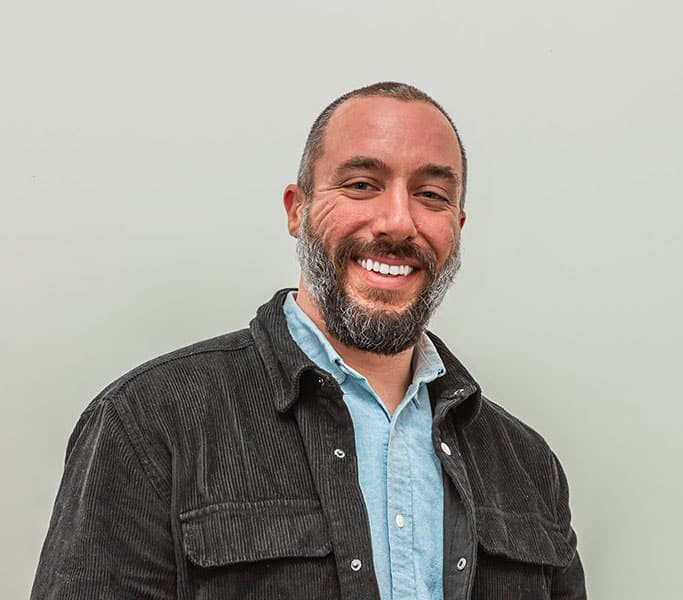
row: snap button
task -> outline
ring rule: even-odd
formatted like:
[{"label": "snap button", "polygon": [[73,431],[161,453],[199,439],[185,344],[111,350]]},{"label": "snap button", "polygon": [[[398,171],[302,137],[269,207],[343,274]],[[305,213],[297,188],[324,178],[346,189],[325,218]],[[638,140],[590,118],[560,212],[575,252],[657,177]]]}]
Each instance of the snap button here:
[{"label": "snap button", "polygon": [[361,569],[362,565],[361,561],[358,559],[353,559],[350,564],[352,570],[357,572]]},{"label": "snap button", "polygon": [[334,450],[334,454],[337,458],[341,459],[345,457],[345,452],[341,449],[338,448]]},{"label": "snap button", "polygon": [[467,564],[467,562],[466,558],[462,557],[457,561],[456,568],[460,571],[464,570]]},{"label": "snap button", "polygon": [[441,449],[447,456],[451,456],[452,454],[452,452],[449,446],[444,442],[443,441],[440,445]]},{"label": "snap button", "polygon": [[396,525],[400,528],[403,528],[405,524],[405,520],[402,514],[397,514],[395,518]]},{"label": "snap button", "polygon": [[320,387],[324,387],[325,385],[325,381],[322,377],[318,377],[317,380],[317,382]]}]

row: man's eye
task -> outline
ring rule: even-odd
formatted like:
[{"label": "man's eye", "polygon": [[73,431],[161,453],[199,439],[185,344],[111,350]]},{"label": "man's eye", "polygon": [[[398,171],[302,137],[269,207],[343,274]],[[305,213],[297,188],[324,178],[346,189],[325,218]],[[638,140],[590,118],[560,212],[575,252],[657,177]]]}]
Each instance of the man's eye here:
[{"label": "man's eye", "polygon": [[420,195],[429,199],[437,200],[447,202],[448,198],[443,195],[437,193],[432,191],[423,191]]},{"label": "man's eye", "polygon": [[353,190],[360,191],[367,191],[371,189],[371,185],[367,182],[363,181],[357,181],[351,183],[347,185],[347,187]]}]

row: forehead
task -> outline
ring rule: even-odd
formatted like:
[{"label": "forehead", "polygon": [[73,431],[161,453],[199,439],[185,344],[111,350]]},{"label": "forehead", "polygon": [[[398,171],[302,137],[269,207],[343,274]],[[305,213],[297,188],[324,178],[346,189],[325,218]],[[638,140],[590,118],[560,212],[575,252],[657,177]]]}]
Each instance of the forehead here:
[{"label": "forehead", "polygon": [[458,172],[462,171],[460,149],[454,130],[445,116],[435,106],[423,101],[406,101],[383,97],[352,98],[339,106],[330,119],[325,132],[321,162],[325,163],[343,161],[355,155],[372,156],[388,162],[397,161],[407,164],[435,163],[452,165]]}]

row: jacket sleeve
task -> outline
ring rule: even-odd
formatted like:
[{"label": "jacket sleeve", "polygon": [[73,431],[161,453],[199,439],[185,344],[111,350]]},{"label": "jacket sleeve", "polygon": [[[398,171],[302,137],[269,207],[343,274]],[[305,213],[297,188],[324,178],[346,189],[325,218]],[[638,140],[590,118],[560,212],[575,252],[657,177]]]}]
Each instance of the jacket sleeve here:
[{"label": "jacket sleeve", "polygon": [[160,494],[131,443],[130,435],[111,401],[104,398],[84,413],[70,439],[63,476],[39,562],[30,600],[67,599],[91,600],[122,598],[151,599],[157,600],[175,598],[175,564],[170,519],[169,501]]},{"label": "jacket sleeve", "polygon": [[573,558],[565,568],[554,568],[552,576],[551,589],[551,599],[556,600],[585,600],[587,596],[583,569],[577,548],[577,540],[576,535],[571,525],[571,515],[569,505],[569,491],[566,477],[557,457],[553,455],[557,493],[557,506],[556,510],[558,523],[568,543],[574,550]]}]

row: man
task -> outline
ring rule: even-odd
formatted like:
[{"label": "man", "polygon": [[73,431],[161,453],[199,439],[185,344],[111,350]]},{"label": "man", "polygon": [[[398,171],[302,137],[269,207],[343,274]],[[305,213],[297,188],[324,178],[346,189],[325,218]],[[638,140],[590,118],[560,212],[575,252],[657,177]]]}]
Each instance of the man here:
[{"label": "man", "polygon": [[585,599],[583,574],[570,521],[567,484],[560,465],[541,437],[484,397],[470,375],[426,325],[458,269],[466,173],[465,155],[455,127],[441,107],[422,92],[405,84],[381,83],[343,95],[322,112],[308,137],[297,184],[286,187],[284,199],[290,233],[295,237],[303,274],[297,291],[282,291],[260,309],[249,328],[183,349],[139,367],[110,386],[87,408],[69,442],[65,471],[34,585],[32,598],[439,599]]}]

